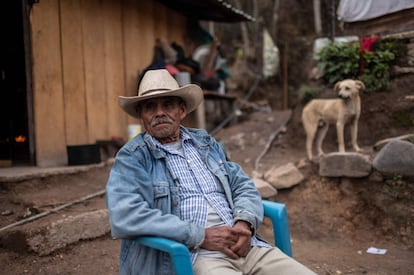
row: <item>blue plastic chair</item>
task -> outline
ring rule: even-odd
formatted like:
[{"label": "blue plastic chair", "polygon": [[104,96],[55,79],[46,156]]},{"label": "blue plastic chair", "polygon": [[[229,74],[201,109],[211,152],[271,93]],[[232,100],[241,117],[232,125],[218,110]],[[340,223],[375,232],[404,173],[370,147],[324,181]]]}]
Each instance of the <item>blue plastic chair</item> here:
[{"label": "blue plastic chair", "polygon": [[[190,253],[187,247],[181,243],[163,238],[146,236],[144,237],[138,237],[135,241],[143,245],[169,253],[172,258],[175,273],[178,275],[193,275]],[[286,208],[284,204],[275,202],[267,201],[263,201],[264,213],[265,216],[271,219],[273,228],[275,245],[288,256],[292,257],[292,253]]]}]

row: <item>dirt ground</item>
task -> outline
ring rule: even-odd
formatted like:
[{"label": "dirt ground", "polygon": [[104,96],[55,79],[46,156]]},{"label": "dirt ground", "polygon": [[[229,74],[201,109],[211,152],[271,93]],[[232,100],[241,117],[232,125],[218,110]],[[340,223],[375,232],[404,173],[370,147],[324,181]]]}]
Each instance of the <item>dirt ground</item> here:
[{"label": "dirt ground", "polygon": [[[255,168],[256,159],[263,152],[270,136],[286,118],[290,117],[286,127],[276,139],[271,142],[268,150],[261,159],[257,168],[258,172],[263,172],[275,165],[279,166],[291,162],[299,166],[306,179],[292,189],[280,190],[274,200],[287,204],[294,258],[320,274],[414,274],[414,197],[414,181],[410,179],[393,178],[373,179],[322,178],[318,176],[318,164],[305,162],[304,135],[299,117],[302,106],[298,102],[291,111],[253,111],[242,117],[235,123],[217,133],[216,138],[224,142],[230,159],[239,163],[250,176]],[[117,274],[118,268],[119,240],[112,239],[109,235],[100,238],[82,241],[59,250],[47,256],[40,256],[26,251],[24,245],[16,238],[8,241],[15,242],[14,252],[0,245],[0,261],[3,274]],[[76,174],[55,176],[17,183],[0,184],[0,228],[22,218],[28,210],[40,211],[103,189],[110,167],[106,166]],[[360,122],[359,142],[367,154],[372,154],[372,146],[380,139],[413,132],[413,127],[401,118],[406,112],[413,121],[414,103],[403,99],[405,95],[412,94],[412,79],[402,78],[395,81],[393,91],[375,94],[362,94],[363,111]],[[75,213],[104,207],[104,197],[101,196],[47,217],[52,219]],[[327,153],[336,150],[336,133],[331,128],[324,143],[324,148]],[[260,230],[270,241],[271,235],[269,223],[266,219]],[[385,255],[370,254],[366,252],[369,247],[388,249]],[[31,228],[30,223],[23,226]]]}]

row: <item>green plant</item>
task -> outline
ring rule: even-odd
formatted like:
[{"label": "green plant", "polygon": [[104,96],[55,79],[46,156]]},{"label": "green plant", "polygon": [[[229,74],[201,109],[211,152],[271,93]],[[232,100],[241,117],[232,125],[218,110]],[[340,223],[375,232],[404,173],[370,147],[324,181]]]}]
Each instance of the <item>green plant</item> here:
[{"label": "green plant", "polygon": [[372,52],[363,52],[362,55],[364,59],[364,73],[360,76],[360,80],[362,80],[367,87],[368,92],[376,91],[390,88],[390,67],[392,63],[396,60],[396,56],[402,54],[403,50],[403,45],[401,41],[395,40],[386,39],[384,40],[380,40],[375,43],[374,48]]},{"label": "green plant", "polygon": [[385,182],[384,188],[383,190],[388,194],[395,199],[401,199],[408,196],[410,192],[407,192],[408,183],[404,180],[402,175],[398,174],[394,174],[388,178]]},{"label": "green plant", "polygon": [[394,173],[392,177],[392,179],[394,182],[399,181],[401,181],[403,177],[402,176],[401,174]]},{"label": "green plant", "polygon": [[363,74],[358,78],[365,83],[367,93],[381,90],[386,90],[390,88],[390,66],[391,62],[395,59],[395,55],[388,50],[383,50],[385,51],[364,52],[363,56],[365,61]]},{"label": "green plant", "polygon": [[389,51],[395,55],[396,56],[401,56],[405,55],[407,47],[405,42],[403,40],[399,39],[382,39],[384,40],[379,40],[374,46],[374,51]]},{"label": "green plant", "polygon": [[318,56],[318,68],[325,73],[324,74],[323,78],[327,83],[332,84],[336,83],[338,81],[348,78],[355,78],[358,76],[360,55],[359,52],[359,43],[355,42],[351,43],[331,43],[326,46],[322,48]]},{"label": "green plant", "polygon": [[404,51],[404,46],[402,42],[397,40],[378,40],[374,46],[373,51],[360,51],[360,42],[340,43],[332,43],[322,48],[318,56],[318,68],[324,72],[323,78],[327,83],[332,85],[338,81],[348,78],[357,79],[363,81],[368,92],[378,91],[390,88],[390,67],[398,55],[402,55]]}]

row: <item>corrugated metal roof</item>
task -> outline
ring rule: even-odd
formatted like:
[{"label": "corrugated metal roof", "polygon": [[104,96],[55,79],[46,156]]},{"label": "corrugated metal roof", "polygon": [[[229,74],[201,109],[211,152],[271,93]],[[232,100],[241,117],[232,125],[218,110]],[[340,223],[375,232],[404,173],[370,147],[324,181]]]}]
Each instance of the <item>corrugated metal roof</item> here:
[{"label": "corrugated metal roof", "polygon": [[166,6],[183,14],[190,17],[200,20],[222,22],[232,22],[251,21],[256,20],[251,16],[241,10],[234,7],[229,3],[223,0],[157,0]]}]

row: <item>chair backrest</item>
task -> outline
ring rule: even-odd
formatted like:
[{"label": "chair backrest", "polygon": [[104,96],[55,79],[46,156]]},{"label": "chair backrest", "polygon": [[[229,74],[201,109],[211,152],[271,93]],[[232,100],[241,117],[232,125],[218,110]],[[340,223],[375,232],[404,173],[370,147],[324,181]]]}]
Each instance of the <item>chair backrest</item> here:
[{"label": "chair backrest", "polygon": [[[175,272],[178,275],[193,275],[190,253],[187,247],[181,243],[164,238],[147,236],[137,237],[135,241],[143,245],[169,253],[172,258]],[[288,224],[288,219],[285,204],[263,200],[264,215],[272,220],[275,245],[288,256],[292,257],[292,251],[290,239],[290,234]]]}]

